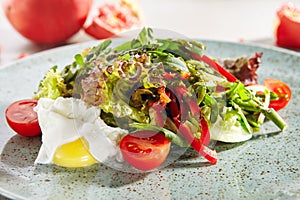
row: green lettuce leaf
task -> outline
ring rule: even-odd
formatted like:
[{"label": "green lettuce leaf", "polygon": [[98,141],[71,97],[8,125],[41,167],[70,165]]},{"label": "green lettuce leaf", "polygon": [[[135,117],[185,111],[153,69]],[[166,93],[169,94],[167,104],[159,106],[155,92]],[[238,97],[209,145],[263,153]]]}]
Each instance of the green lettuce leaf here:
[{"label": "green lettuce leaf", "polygon": [[242,121],[241,117],[238,112],[237,112],[230,107],[224,107],[222,114],[222,117],[220,116],[219,115],[217,121],[213,124],[210,131],[212,141],[213,140],[215,140],[229,143],[242,142],[248,140],[252,138],[252,133],[249,133],[245,128]]},{"label": "green lettuce leaf", "polygon": [[67,93],[67,91],[66,84],[65,84],[60,71],[58,69],[57,71],[57,66],[54,66],[48,71],[44,78],[40,83],[38,90],[34,95],[34,99],[46,98],[55,99],[61,96],[65,96]]}]

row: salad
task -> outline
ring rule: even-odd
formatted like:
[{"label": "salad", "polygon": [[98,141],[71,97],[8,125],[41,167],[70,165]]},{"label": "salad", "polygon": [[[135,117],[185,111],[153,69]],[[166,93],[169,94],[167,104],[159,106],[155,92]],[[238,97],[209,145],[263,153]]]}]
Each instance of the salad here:
[{"label": "salad", "polygon": [[[191,148],[213,165],[217,163],[217,153],[213,150],[212,141],[233,142],[241,142],[251,139],[254,133],[259,131],[265,120],[271,121],[282,131],[288,126],[280,116],[277,111],[286,106],[291,98],[291,91],[285,83],[274,79],[266,79],[263,85],[258,85],[256,71],[259,66],[262,52],[249,57],[245,56],[235,59],[229,59],[211,58],[205,54],[205,45],[197,41],[178,39],[165,39],[155,38],[151,28],[143,28],[137,38],[117,46],[111,47],[112,40],[104,40],[97,46],[83,50],[80,54],[75,55],[74,62],[66,66],[60,71],[57,66],[52,67],[41,81],[28,108],[36,119],[35,123],[40,125],[43,145],[40,150],[37,163],[52,163],[68,167],[77,167],[84,166],[113,159],[120,163],[124,162],[136,169],[146,171],[162,166],[174,146],[181,148]],[[10,111],[14,109],[8,108],[6,114],[8,123],[15,131]],[[67,132],[77,132],[76,136],[66,136]],[[85,153],[75,153],[80,149],[84,149]],[[74,124],[76,119],[76,127],[71,128]],[[76,165],[71,164],[75,162],[82,164]]]}]

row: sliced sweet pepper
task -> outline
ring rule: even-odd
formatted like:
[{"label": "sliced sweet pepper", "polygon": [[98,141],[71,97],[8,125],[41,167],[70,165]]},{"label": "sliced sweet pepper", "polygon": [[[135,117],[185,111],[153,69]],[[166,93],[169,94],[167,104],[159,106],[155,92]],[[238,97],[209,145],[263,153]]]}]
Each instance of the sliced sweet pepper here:
[{"label": "sliced sweet pepper", "polygon": [[[171,89],[175,94],[170,98],[172,99],[169,105],[173,108],[176,108],[174,113],[177,113],[173,115],[171,110],[172,119],[174,123],[178,128],[178,132],[186,141],[191,147],[201,155],[205,157],[211,164],[216,164],[217,160],[216,152],[207,147],[210,141],[210,136],[209,127],[207,122],[202,114],[200,109],[197,103],[196,99],[193,98],[187,95],[189,90],[183,86],[176,86]],[[198,138],[190,126],[192,125],[189,121],[188,113],[197,118],[198,123],[201,135]],[[177,115],[179,108],[180,110],[179,114]],[[175,97],[178,100],[174,100]],[[176,106],[176,102],[178,105]]]}]

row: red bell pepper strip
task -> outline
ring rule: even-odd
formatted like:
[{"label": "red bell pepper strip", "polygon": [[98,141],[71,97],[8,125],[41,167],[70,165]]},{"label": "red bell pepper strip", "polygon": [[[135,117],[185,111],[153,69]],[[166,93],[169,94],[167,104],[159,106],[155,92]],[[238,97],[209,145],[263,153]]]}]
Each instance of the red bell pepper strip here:
[{"label": "red bell pepper strip", "polygon": [[[203,156],[210,162],[215,165],[217,161],[216,152],[206,147],[210,141],[210,134],[208,124],[204,117],[202,116],[201,111],[198,105],[196,100],[185,96],[188,91],[187,87],[177,86],[172,87],[172,95],[170,95],[171,101],[168,105],[170,109],[173,122],[174,122],[178,129],[179,134],[180,134],[185,138],[186,142],[190,144],[193,149]],[[199,118],[199,125],[201,130],[201,134],[200,139],[196,138],[188,125],[185,123],[188,117],[188,111],[194,116]],[[180,113],[179,111],[180,108]]]},{"label": "red bell pepper strip", "polygon": [[[172,97],[174,100],[174,105],[176,102],[178,110],[177,108],[177,110],[173,111],[171,109],[171,113],[174,112],[174,114],[171,114],[174,120],[175,117],[180,123],[183,123],[188,117],[188,111],[189,111],[188,107],[188,102],[186,102],[185,95],[188,91],[189,90],[185,87],[181,86],[174,86],[170,88],[172,93],[173,93]],[[176,106],[171,104],[173,108],[174,107]],[[175,111],[176,111],[176,113],[175,115]],[[178,112],[178,115],[176,115],[177,114]]]},{"label": "red bell pepper strip", "polygon": [[201,133],[200,141],[202,144],[207,146],[208,144],[209,146],[210,138],[210,133],[208,124],[203,115],[200,116]]},{"label": "red bell pepper strip", "polygon": [[191,52],[191,56],[195,59],[204,62],[217,71],[228,80],[228,81],[233,82],[237,81],[238,79],[224,68],[219,64],[215,61],[208,57],[209,56],[203,55],[201,56],[195,53]]},{"label": "red bell pepper strip", "polygon": [[191,112],[192,115],[195,116],[195,117],[200,115],[201,113],[201,111],[197,102],[196,99],[192,98],[194,99],[190,99],[187,103]]},{"label": "red bell pepper strip", "polygon": [[172,118],[177,117],[179,117],[180,113],[180,112],[177,100],[174,94],[172,92],[170,96],[171,101],[168,104],[169,111],[171,115]]},{"label": "red bell pepper strip", "polygon": [[191,146],[191,147],[201,155],[205,157],[210,163],[214,164],[218,163],[217,162],[216,152],[203,145],[201,140],[196,139],[187,124],[181,124],[179,127],[179,132]]},{"label": "red bell pepper strip", "polygon": [[233,82],[237,81],[238,80],[234,75],[229,72],[219,64],[218,63],[207,56],[205,55],[204,54],[201,58],[201,60],[217,71],[227,79],[228,81]]},{"label": "red bell pepper strip", "polygon": [[149,111],[150,113],[152,109],[153,115],[153,119],[151,120],[154,120],[155,125],[162,127],[164,127],[165,122],[166,120],[165,107],[161,104],[158,102],[154,103],[149,109]]}]

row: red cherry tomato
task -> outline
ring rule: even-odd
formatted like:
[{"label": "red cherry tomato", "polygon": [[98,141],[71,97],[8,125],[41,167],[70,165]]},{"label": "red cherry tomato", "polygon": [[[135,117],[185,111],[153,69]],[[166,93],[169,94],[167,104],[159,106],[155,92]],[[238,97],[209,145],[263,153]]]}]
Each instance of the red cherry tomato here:
[{"label": "red cherry tomato", "polygon": [[41,130],[38,121],[37,114],[33,109],[37,104],[37,100],[33,100],[29,99],[27,100],[23,100],[17,101],[8,106],[5,113],[6,115],[6,119],[8,124],[14,131],[23,136],[36,136],[41,134]]},{"label": "red cherry tomato", "polygon": [[296,48],[300,48],[300,39],[299,35],[300,31],[300,9],[296,7],[292,4],[291,3],[287,3],[287,4],[282,5],[278,11],[277,12],[277,23],[275,28],[275,32],[276,44],[279,46],[283,47]]},{"label": "red cherry tomato", "polygon": [[91,6],[92,4],[92,0],[23,0],[4,0],[4,10],[5,14],[12,25],[20,34],[36,43],[59,43],[64,41],[69,38],[80,30],[85,22]]},{"label": "red cherry tomato", "polygon": [[124,0],[117,4],[107,3],[100,6],[98,10],[99,14],[93,18],[92,23],[85,28],[85,32],[97,39],[103,39],[115,36],[124,30],[128,30],[135,25],[139,25],[140,21],[138,13],[133,9],[133,5]]},{"label": "red cherry tomato", "polygon": [[170,150],[170,146],[171,144],[170,140],[165,137],[164,134],[151,131],[140,131],[130,134],[126,135],[120,142],[120,147],[124,160],[137,169],[145,171],[154,169],[162,164],[166,158]]},{"label": "red cherry tomato", "polygon": [[292,93],[291,90],[288,85],[278,80],[272,78],[268,78],[264,80],[263,85],[270,90],[278,95],[278,98],[275,100],[271,100],[269,107],[272,108],[277,111],[283,108],[287,105],[291,98]]}]

